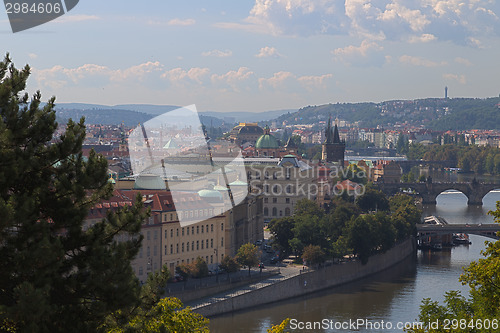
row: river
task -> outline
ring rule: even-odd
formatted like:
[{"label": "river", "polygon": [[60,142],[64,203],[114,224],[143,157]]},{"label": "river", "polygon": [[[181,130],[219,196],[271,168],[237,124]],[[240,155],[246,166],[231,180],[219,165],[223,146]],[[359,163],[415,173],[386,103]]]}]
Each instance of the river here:
[{"label": "river", "polygon": [[[320,321],[327,319],[337,323],[346,323],[353,320],[364,319],[370,321],[372,325],[380,324],[382,320],[393,325],[394,329],[359,329],[358,332],[401,332],[395,328],[398,322],[404,323],[416,321],[422,299],[429,297],[437,301],[442,301],[445,292],[451,290],[460,290],[466,295],[468,291],[468,286],[462,286],[458,279],[464,267],[474,260],[481,258],[480,252],[485,248],[484,244],[485,238],[471,234],[470,239],[472,244],[468,246],[463,245],[437,252],[418,251],[416,258],[412,258],[390,269],[369,278],[317,293],[272,304],[244,311],[210,318],[210,332],[264,332],[273,325],[279,323],[286,318],[293,318],[300,322]],[[424,216],[433,215],[443,216],[449,223],[493,223],[493,218],[486,213],[495,208],[495,203],[500,200],[500,190],[489,192],[483,200],[483,206],[468,207],[466,196],[458,192],[446,192],[437,197],[437,206],[423,207]],[[334,328],[315,330],[290,330],[300,332],[349,332],[354,330],[339,330]],[[467,175],[433,175],[435,180],[439,176],[451,177],[455,181],[463,181],[471,178]]]}]

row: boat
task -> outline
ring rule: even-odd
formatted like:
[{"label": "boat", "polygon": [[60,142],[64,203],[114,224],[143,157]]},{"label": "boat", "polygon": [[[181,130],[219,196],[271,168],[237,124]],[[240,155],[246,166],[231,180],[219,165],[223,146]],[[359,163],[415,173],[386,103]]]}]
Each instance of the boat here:
[{"label": "boat", "polygon": [[460,245],[464,244],[468,245],[472,243],[469,241],[469,237],[468,234],[462,233],[455,233],[457,234],[453,234],[453,244],[456,245]]}]

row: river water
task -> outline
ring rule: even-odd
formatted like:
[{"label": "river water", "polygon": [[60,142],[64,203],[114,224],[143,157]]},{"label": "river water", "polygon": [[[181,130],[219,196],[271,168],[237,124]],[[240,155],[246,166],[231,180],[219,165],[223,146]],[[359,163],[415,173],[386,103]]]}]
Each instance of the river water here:
[{"label": "river water", "polygon": [[[431,298],[437,301],[442,301],[445,292],[451,290],[459,290],[466,295],[469,287],[461,285],[458,279],[464,267],[474,260],[481,258],[480,252],[485,248],[484,244],[485,238],[470,234],[471,246],[462,245],[441,251],[418,251],[416,258],[412,258],[390,269],[369,278],[317,293],[231,314],[210,318],[210,332],[264,332],[273,325],[279,323],[286,318],[293,318],[300,322],[319,322],[326,319],[335,323],[347,323],[358,320],[365,320],[375,327],[384,321],[384,329],[371,329],[367,328],[351,329],[319,329],[310,330],[304,329],[290,330],[294,332],[402,332],[395,326],[399,323],[413,322],[418,319],[419,307],[423,298]],[[468,207],[466,196],[458,192],[446,192],[437,197],[437,206],[423,207],[424,216],[435,215],[443,217],[450,223],[493,223],[493,218],[486,213],[494,209],[496,201],[500,201],[500,189],[489,193],[483,200],[483,206]],[[449,177],[445,180],[461,181],[466,180],[471,176],[453,175],[436,175]],[[394,329],[388,329],[390,323]]]}]

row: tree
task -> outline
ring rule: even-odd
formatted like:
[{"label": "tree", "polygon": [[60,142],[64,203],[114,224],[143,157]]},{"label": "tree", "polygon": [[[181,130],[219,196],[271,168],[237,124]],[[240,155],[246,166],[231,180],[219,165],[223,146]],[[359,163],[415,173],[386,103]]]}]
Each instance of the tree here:
[{"label": "tree", "polygon": [[248,266],[249,274],[250,276],[251,267],[254,267],[258,265],[260,261],[260,252],[256,246],[250,243],[248,243],[243,245],[239,248],[237,252],[236,259],[238,263],[244,266]]},{"label": "tree", "polygon": [[356,199],[356,203],[363,211],[378,210],[385,211],[389,209],[389,202],[386,197],[384,193],[380,191],[372,189],[366,189],[365,193]]},{"label": "tree", "polygon": [[323,263],[325,260],[325,254],[322,250],[320,246],[316,245],[309,245],[304,248],[304,250],[302,256],[302,258],[307,265],[310,266],[314,266]]},{"label": "tree", "polygon": [[224,257],[219,265],[219,268],[227,273],[227,274],[229,278],[229,274],[235,272],[239,271],[240,267],[239,263],[232,257],[228,255],[229,256],[224,256]]},{"label": "tree", "polygon": [[178,332],[179,333],[204,332],[209,332],[209,320],[197,313],[192,312],[190,307],[183,308],[183,304],[179,299],[171,297],[161,299],[144,315],[139,315],[131,318],[129,325],[126,329],[119,327],[107,331],[111,333],[140,332],[149,333]]},{"label": "tree", "polygon": [[288,241],[294,237],[293,229],[295,225],[295,221],[293,217],[282,217],[284,218],[274,219],[269,223],[269,229],[272,235],[273,239],[273,247],[276,247],[280,252],[280,254],[288,254],[292,251]]},{"label": "tree", "polygon": [[209,274],[208,264],[206,262],[202,257],[197,257],[193,263],[191,265],[191,275],[196,278],[202,278],[208,276]]},{"label": "tree", "polygon": [[[112,194],[112,187],[107,181],[107,161],[92,151],[86,161],[82,154],[82,144],[85,137],[85,128],[83,118],[77,123],[70,120],[61,136],[53,139],[57,127],[53,96],[42,108],[40,92],[36,92],[31,99],[24,91],[30,72],[29,66],[17,70],[8,55],[0,64],[0,258],[0,324],[7,323],[13,329],[25,332],[96,331],[108,315],[124,308],[136,305],[139,301],[140,287],[129,263],[138,252],[142,239],[139,233],[142,222],[147,216],[140,199],[131,207],[116,213],[109,212],[104,220],[85,229],[84,222],[89,208]],[[128,241],[118,242],[116,236],[122,236]]]}]

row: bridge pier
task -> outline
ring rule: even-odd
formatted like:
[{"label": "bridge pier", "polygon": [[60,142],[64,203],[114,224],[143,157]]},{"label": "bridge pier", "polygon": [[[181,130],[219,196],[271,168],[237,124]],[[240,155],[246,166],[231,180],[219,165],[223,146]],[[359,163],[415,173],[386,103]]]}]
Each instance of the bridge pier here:
[{"label": "bridge pier", "polygon": [[422,204],[425,205],[436,205],[437,203],[437,199],[436,201],[437,196],[433,194],[421,194],[422,200]]}]

